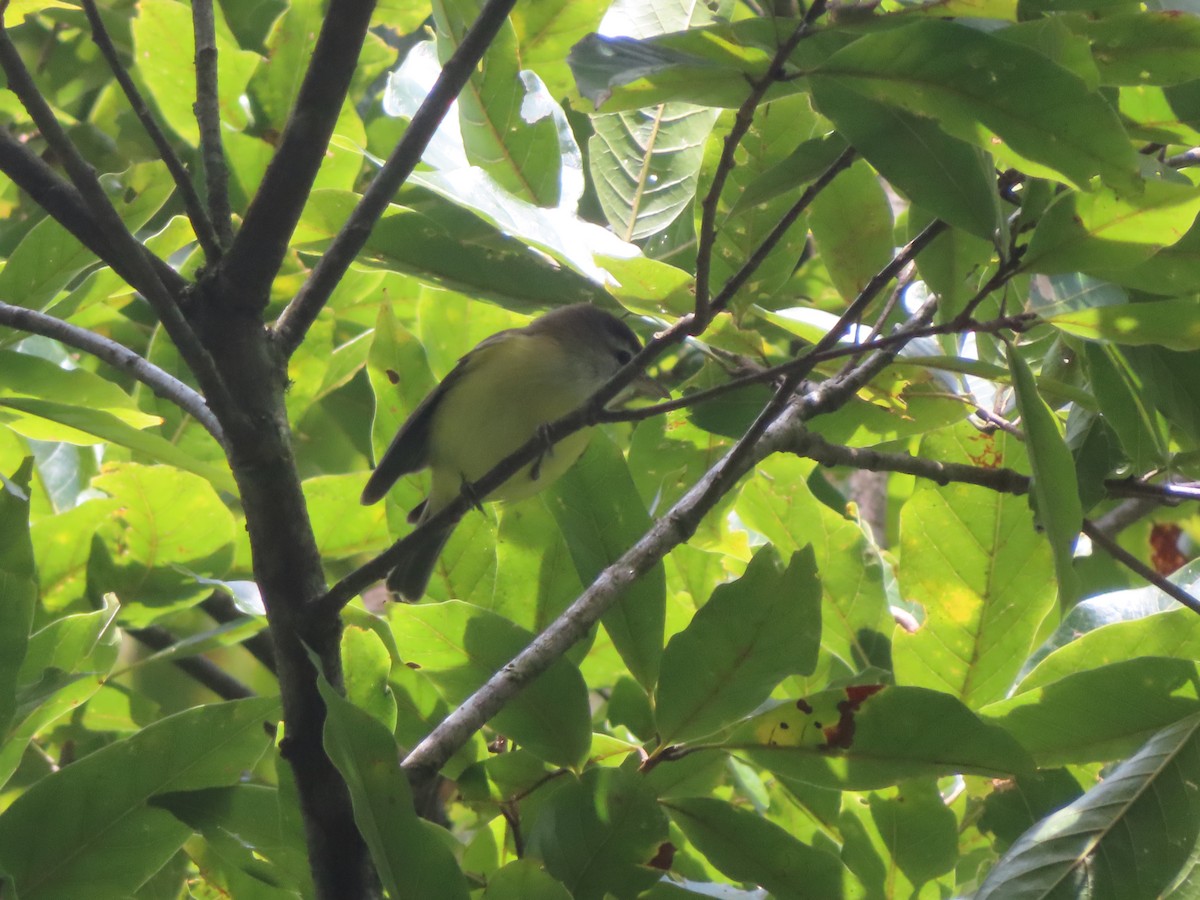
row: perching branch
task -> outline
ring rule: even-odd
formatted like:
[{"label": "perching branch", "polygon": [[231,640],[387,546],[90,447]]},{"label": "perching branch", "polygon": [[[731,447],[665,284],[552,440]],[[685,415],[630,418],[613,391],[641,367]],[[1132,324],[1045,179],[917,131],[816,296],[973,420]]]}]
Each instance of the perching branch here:
[{"label": "perching branch", "polygon": [[467,83],[483,55],[515,4],[515,0],[488,0],[456,49],[444,65],[435,83],[411,120],[402,138],[364,193],[356,207],[315,266],[306,282],[281,315],[276,327],[279,345],[288,358],[295,351],[354,259],[364,246],[373,228],[386,210],[394,195],[415,168],[454,100]]},{"label": "perching branch", "polygon": [[[840,406],[887,366],[900,348],[877,351],[852,371],[823,383],[802,396],[792,396],[779,416],[761,428],[761,434],[750,441],[738,441],[648,532],[614,563],[605,569],[571,605],[512,660],[469,697],[408,754],[402,765],[412,776],[434,772],[517,693],[554,663],[592,628],[627,586],[659,562],[670,550],[689,539],[704,518],[726,492],[759,462],[789,444],[792,432],[812,417]],[[932,314],[929,307],[918,316]]]},{"label": "perching branch", "polygon": [[155,146],[173,179],[197,238],[207,258],[213,260],[219,258],[221,250],[216,234],[183,163],[151,112],[140,92],[121,63],[116,49],[93,0],[81,0],[91,28],[93,41],[99,49],[147,135]]},{"label": "perching branch", "polygon": [[192,7],[195,45],[196,94],[195,113],[200,133],[200,144],[209,210],[218,240],[214,255],[209,255],[210,263],[218,260],[223,249],[232,243],[232,217],[228,189],[228,173],[221,136],[220,110],[218,86],[218,57],[212,0],[193,0]]},{"label": "perching branch", "polygon": [[131,376],[151,389],[155,395],[174,404],[197,420],[219,443],[225,443],[221,426],[201,395],[190,387],[123,345],[96,333],[41,312],[0,302],[0,323],[17,329],[47,337],[88,353]]},{"label": "perching branch", "polygon": [[241,304],[261,308],[266,304],[270,286],[284,259],[290,240],[322,162],[353,76],[376,0],[331,0],[307,69],[292,110],[273,157],[249,207],[243,223],[220,267],[221,293]]},{"label": "perching branch", "polygon": [[[582,406],[546,426],[520,448],[501,461],[475,483],[466,487],[457,498],[388,549],[336,583],[316,605],[314,615],[323,616],[337,612],[366,587],[385,576],[418,538],[418,529],[435,529],[458,521],[475,504],[473,498],[487,496],[551,446],[575,431],[598,422],[606,415],[604,407],[663,351],[688,336],[695,322],[695,313],[680,318],[676,323],[649,343]],[[944,225],[935,221],[908,244],[868,283],[826,335],[813,348],[812,353],[828,351],[842,336],[883,287],[936,236]],[[816,362],[807,356],[795,362],[785,377],[787,389],[779,394],[787,397]],[[895,340],[895,353],[905,341]]]}]

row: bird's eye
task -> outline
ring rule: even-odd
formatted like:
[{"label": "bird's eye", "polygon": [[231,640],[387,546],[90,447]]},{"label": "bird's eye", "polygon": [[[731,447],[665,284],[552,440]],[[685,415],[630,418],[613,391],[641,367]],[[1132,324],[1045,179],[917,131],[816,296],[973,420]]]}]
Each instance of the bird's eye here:
[{"label": "bird's eye", "polygon": [[632,357],[631,351],[620,349],[614,352],[614,355],[619,365],[624,365],[629,362]]}]

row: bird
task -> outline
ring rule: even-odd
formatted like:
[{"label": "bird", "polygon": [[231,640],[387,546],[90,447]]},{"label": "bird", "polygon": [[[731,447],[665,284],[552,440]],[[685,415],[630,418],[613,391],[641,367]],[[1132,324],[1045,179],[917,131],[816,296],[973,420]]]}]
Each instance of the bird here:
[{"label": "bird", "polygon": [[[428,496],[409,513],[408,520],[419,528],[506,457],[521,447],[551,422],[580,406],[642,348],[633,330],[617,316],[587,302],[555,308],[522,327],[501,331],[484,339],[460,359],[452,371],[414,408],[378,461],[363,490],[360,502],[366,506],[380,501],[400,477],[429,467],[433,479]],[[511,502],[533,495],[565,473],[586,450],[592,428],[584,428],[565,437],[483,499]],[[390,593],[411,603],[423,597],[438,558],[457,521],[419,533],[386,579]],[[662,396],[670,396],[658,382],[644,374],[635,379],[632,386]]]}]

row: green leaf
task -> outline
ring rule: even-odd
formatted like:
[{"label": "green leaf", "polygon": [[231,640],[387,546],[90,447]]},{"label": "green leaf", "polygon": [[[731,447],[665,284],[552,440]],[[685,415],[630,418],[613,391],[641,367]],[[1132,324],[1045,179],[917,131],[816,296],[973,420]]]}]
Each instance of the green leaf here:
[{"label": "green leaf", "polygon": [[610,4],[604,0],[545,0],[536,4],[517,4],[509,15],[516,33],[523,65],[539,73],[552,97],[566,97],[574,91],[574,81],[567,63],[567,57],[572,43],[580,35],[595,30]]},{"label": "green leaf", "polygon": [[780,900],[821,897],[828,900],[859,895],[853,877],[833,853],[806,845],[795,838],[779,825],[750,810],[736,807],[724,801],[706,797],[675,799],[664,804],[671,817],[699,852],[724,875],[734,881],[760,885]]},{"label": "green leaf", "polygon": [[361,491],[362,483],[361,473],[340,475],[323,475],[305,480],[302,485],[309,514],[311,518],[319,552],[325,559],[342,559],[368,553],[380,552],[392,543],[387,521],[386,507],[381,505],[364,507],[354,502],[347,503],[348,497],[352,502]]},{"label": "green leaf", "polygon": [[32,543],[29,526],[29,493],[33,466],[31,458],[26,458],[12,477],[0,480],[0,532],[5,538],[0,544],[0,597],[5,598],[0,604],[0,736],[4,736],[16,712],[19,675],[26,652],[38,594]]},{"label": "green leaf", "polygon": [[854,685],[785,702],[739,726],[722,745],[742,758],[784,777],[791,777],[810,784],[847,790],[877,789],[909,778],[955,774],[1013,774],[1029,770],[1033,764],[1027,752],[1005,730],[980,720],[955,698],[925,688],[876,685]]},{"label": "green leaf", "polygon": [[[244,783],[232,786],[158,795],[150,801],[151,806],[166,810],[203,836],[208,851],[200,865],[210,879],[214,868],[224,869],[226,883],[243,874],[249,883],[242,890],[248,894],[252,884],[254,890],[266,892],[263,900],[272,900],[311,895],[311,883],[307,870],[296,871],[289,869],[286,841],[281,831],[278,790],[272,786]],[[302,894],[306,883],[310,894]]]},{"label": "green leaf", "polygon": [[979,900],[1018,900],[1022,898],[1070,896],[1146,897],[1159,896],[1186,863],[1200,835],[1200,715],[1192,715],[1159,731],[1137,754],[1121,764],[1100,783],[1070,805],[1044,819],[1023,835],[994,867],[975,896]]},{"label": "green leaf", "polygon": [[635,896],[658,880],[662,873],[646,865],[656,857],[668,834],[666,818],[643,776],[623,769],[596,767],[556,789],[540,810],[528,833],[527,852],[544,861],[548,872],[564,884],[576,900],[602,900],[607,891],[620,896]]},{"label": "green leaf", "polygon": [[349,624],[343,631],[341,649],[346,698],[353,704],[371,715],[393,733],[397,722],[397,701],[388,682],[392,663],[391,655],[382,638],[373,630]]},{"label": "green leaf", "polygon": [[[652,524],[630,475],[624,458],[616,446],[601,434],[595,434],[585,456],[549,489],[546,501],[564,534],[581,583],[589,585],[603,569],[617,560]],[[631,584],[603,617],[601,621],[632,675],[648,689],[657,681],[663,645],[665,618],[665,575],[660,563]]]},{"label": "green leaf", "polygon": [[954,870],[958,857],[958,821],[953,811],[948,808],[933,780],[915,780],[901,783],[895,791],[871,793],[868,802],[873,823],[896,865],[912,884],[920,886]]},{"label": "green leaf", "polygon": [[[563,195],[561,178],[565,162],[560,151],[560,133],[550,109],[557,105],[535,73],[521,69],[514,27],[506,18],[458,97],[459,123],[468,163],[481,167],[508,193],[541,207],[557,207]],[[459,45],[478,14],[480,5],[476,0],[435,0],[432,13],[437,26],[439,56],[445,61]],[[557,115],[566,124],[560,108]]]},{"label": "green leaf", "polygon": [[[807,484],[814,465],[796,458],[777,455],[762,462],[742,492],[735,509],[744,523],[772,543],[782,553],[793,553],[811,541],[823,592],[821,641],[824,654],[833,656],[850,671],[859,671],[871,665],[890,666],[888,638],[895,626],[885,598],[883,569],[878,554],[858,523],[836,512],[814,497]],[[818,678],[813,683],[825,686]]]},{"label": "green leaf", "polygon": [[[933,485],[925,481],[903,505],[900,515],[900,564],[897,569],[901,597],[923,609],[921,625],[914,633],[899,628],[892,640],[897,682],[947,691],[973,709],[1005,697],[1055,605],[1053,558],[1044,539],[1036,532],[1027,499],[965,484]],[[1025,468],[1024,454],[1019,442],[1001,432],[983,433],[965,423],[957,428],[933,433],[922,440],[920,457],[987,468]]]},{"label": "green leaf", "polygon": [[480,900],[572,900],[571,895],[563,884],[553,878],[531,860],[517,859],[503,866],[487,879],[487,887]]},{"label": "green leaf", "polygon": [[1032,472],[1032,493],[1038,518],[1045,530],[1053,552],[1059,590],[1060,605],[1066,610],[1077,600],[1080,585],[1073,563],[1074,546],[1082,526],[1082,509],[1074,463],[1056,417],[1038,393],[1036,383],[1028,365],[1012,343],[1006,346],[1006,358],[1012,374],[1017,407],[1021,415]]},{"label": "green leaf", "polygon": [[991,161],[981,150],[946,134],[933,122],[863,95],[833,79],[814,79],[813,98],[820,111],[834,122],[839,132],[895,189],[946,222],[991,243],[1002,224]]},{"label": "green leaf", "polygon": [[666,103],[650,108],[597,115],[592,118],[594,133],[589,140],[589,169],[601,207],[613,231],[625,241],[643,240],[664,230],[691,206],[694,198],[705,145],[716,119],[716,111],[681,103]]},{"label": "green leaf", "polygon": [[111,523],[100,532],[112,557],[110,569],[105,573],[103,589],[115,591],[125,605],[124,615],[136,623],[147,622],[172,604],[196,602],[211,589],[197,582],[191,573],[222,575],[232,559],[235,519],[208,482],[197,476],[163,466],[148,466],[126,463],[110,465],[92,484],[121,503]]},{"label": "green leaf", "polygon": [[156,794],[237,784],[270,745],[262,724],[279,713],[277,699],[252,699],[197,707],[151,724],[136,735],[103,748],[37,782],[0,814],[0,867],[12,877],[23,900],[75,900],[80,897],[123,900],[171,857],[192,831],[166,812],[149,806],[147,801]]},{"label": "green leaf", "polygon": [[1149,259],[1162,249],[1176,243],[1188,232],[1200,211],[1200,190],[1190,184],[1149,179],[1139,193],[1119,192],[1100,187],[1086,193],[1069,192],[1062,195],[1040,220],[1021,263],[1023,271],[1049,274],[1080,271],[1120,279],[1120,270],[1130,268]]},{"label": "green leaf", "polygon": [[1084,18],[1070,20],[1071,27],[1079,30],[1091,41],[1093,54],[1105,85],[1170,85],[1194,80],[1200,63],[1200,22],[1192,15],[1181,15],[1177,10],[1159,11],[1148,9],[1134,13],[1120,13],[1092,21]]},{"label": "green leaf", "polygon": [[937,122],[947,133],[994,153],[1031,175],[1056,175],[1084,188],[1096,174],[1115,187],[1136,189],[1135,156],[1112,107],[1075,75],[1033,50],[959,23],[929,20],[866,35],[828,58],[809,73],[810,80],[830,79],[849,90]]},{"label": "green leaf", "polygon": [[860,161],[839,174],[814,200],[809,209],[809,221],[820,256],[841,296],[848,301],[853,300],[873,276],[892,259],[894,244],[892,211],[879,180],[866,164]]},{"label": "green leaf", "polygon": [[416,815],[407,776],[397,763],[401,753],[390,731],[368,713],[343,698],[321,676],[317,682],[327,710],[324,739],[327,752],[345,780],[351,796],[356,823],[368,847],[383,886],[395,900],[423,900],[430,897],[467,900],[467,882],[447,845]]},{"label": "green leaf", "polygon": [[1127,345],[1154,344],[1176,350],[1200,350],[1200,303],[1195,299],[1175,299],[1093,307],[1067,311],[1044,317],[1047,321],[1063,331],[1091,340]]},{"label": "green leaf", "polygon": [[1101,407],[1105,421],[1115,432],[1125,453],[1138,473],[1161,467],[1167,459],[1167,434],[1159,414],[1148,402],[1135,374],[1118,348],[1088,343],[1083,349],[1093,391]]},{"label": "green leaf", "polygon": [[[449,602],[400,607],[391,618],[397,646],[406,665],[418,668],[450,703],[458,705],[530,643],[533,635],[499,616],[458,601]],[[590,744],[590,719],[586,685],[575,666],[561,658],[520,693],[492,721],[492,726],[541,758],[561,766],[572,767],[583,761]]]},{"label": "green leaf", "polygon": [[1195,613],[1185,609],[1172,609],[1129,620],[1102,624],[1080,635],[1043,658],[1021,682],[1018,688],[1021,692],[1048,685],[1070,675],[1103,665],[1127,661],[1140,657],[1166,657],[1187,660],[1200,658],[1200,635],[1191,627]]},{"label": "green leaf", "polygon": [[1128,362],[1150,406],[1164,416],[1173,439],[1185,441],[1185,446],[1196,447],[1200,442],[1200,353],[1173,351],[1151,345],[1122,347],[1122,354]]},{"label": "green leaf", "polygon": [[0,397],[0,415],[14,431],[37,440],[58,441],[81,445],[89,445],[105,441],[130,449],[151,459],[200,476],[219,489],[233,492],[237,489],[230,471],[202,461],[153,432],[141,431],[127,424],[119,417],[105,410],[25,397]]},{"label": "green leaf", "polygon": [[[1143,656],[1077,671],[983,708],[981,714],[1014,735],[1042,767],[1110,761],[1127,755],[1161,727],[1200,710],[1196,663],[1191,660]],[[1113,703],[1113,697],[1120,697],[1119,705]]]},{"label": "green leaf", "polygon": [[740,580],[719,586],[686,627],[672,638],[663,654],[663,664],[656,695],[656,720],[662,745],[701,738],[744,716],[768,698],[772,690],[789,674],[809,674],[815,665],[820,636],[820,584],[811,545],[792,555],[786,569],[774,548],[769,545],[758,551]]},{"label": "green leaf", "polygon": [[[453,221],[435,219],[413,210],[392,206],[373,231],[361,259],[364,264],[414,275],[429,283],[475,296],[492,299],[511,309],[530,312],[568,303],[602,300],[605,296],[600,288],[569,269],[551,266],[518,241],[504,236],[493,226],[477,220],[465,223],[460,212]],[[322,252],[358,199],[349,192],[315,191],[309,199],[297,237],[306,251]],[[428,173],[423,181],[465,198],[472,191],[482,203],[484,186]],[[572,240],[569,248],[573,258],[579,258],[582,265],[593,264],[590,245],[583,260],[584,242]],[[544,228],[547,237],[560,245],[562,236]],[[599,226],[583,228],[589,234]],[[531,221],[530,228],[542,227]]]}]

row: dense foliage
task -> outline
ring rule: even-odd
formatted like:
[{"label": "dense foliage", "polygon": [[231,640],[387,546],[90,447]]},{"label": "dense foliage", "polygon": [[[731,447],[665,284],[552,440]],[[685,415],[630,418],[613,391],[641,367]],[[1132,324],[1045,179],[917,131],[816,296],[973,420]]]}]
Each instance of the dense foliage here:
[{"label": "dense foliage", "polygon": [[[979,898],[1200,896],[1200,604],[1197,600],[1200,480],[1200,9],[1126,0],[943,0],[802,6],[747,0],[433,0],[222,0],[8,0],[0,45],[0,523],[0,898],[486,898]],[[390,605],[374,587],[426,481],[409,477],[378,507],[356,502],[372,461],[413,406],[479,339],[554,306],[585,300],[628,312],[673,403],[608,407],[581,463],[536,499],[465,514],[420,605]],[[440,128],[425,97],[456,77],[466,85]]]}]

